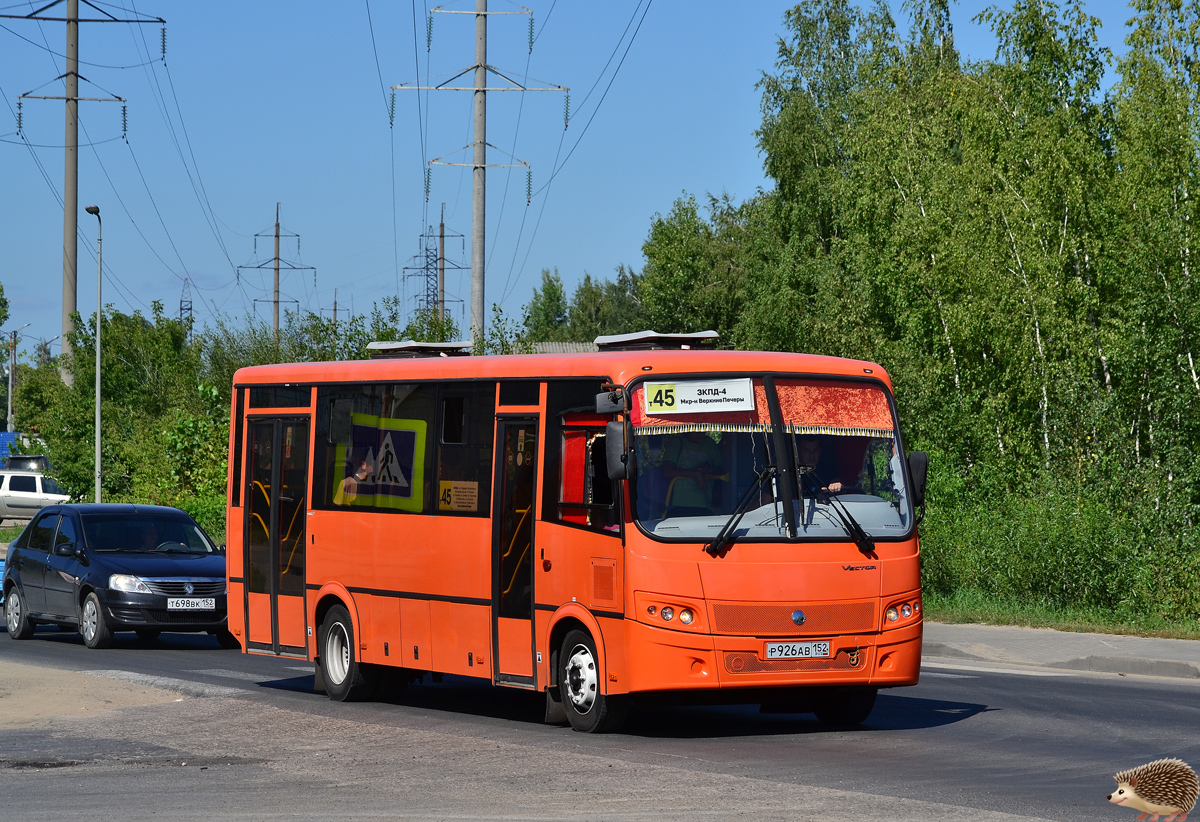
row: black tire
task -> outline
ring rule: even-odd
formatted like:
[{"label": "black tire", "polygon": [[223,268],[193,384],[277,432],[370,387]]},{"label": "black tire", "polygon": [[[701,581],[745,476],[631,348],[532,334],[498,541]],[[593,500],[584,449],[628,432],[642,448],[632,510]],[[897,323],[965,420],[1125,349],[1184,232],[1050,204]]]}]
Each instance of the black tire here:
[{"label": "black tire", "polygon": [[844,687],[830,689],[816,698],[814,713],[822,723],[835,726],[854,726],[863,723],[873,710],[878,689],[870,687]]},{"label": "black tire", "polygon": [[23,596],[19,588],[15,584],[7,593],[5,606],[6,629],[10,639],[19,640],[29,639],[33,635],[35,624],[28,616]]},{"label": "black tire", "polygon": [[241,644],[237,637],[227,629],[219,629],[214,634],[221,648],[226,649],[241,649]]},{"label": "black tire", "polygon": [[86,597],[80,611],[79,629],[84,639],[86,646],[92,649],[99,649],[111,647],[113,636],[111,628],[105,616],[103,607],[96,593],[91,591]]},{"label": "black tire", "polygon": [[605,695],[602,688],[603,678],[594,641],[587,632],[572,629],[566,636],[559,654],[558,677],[561,700],[568,722],[574,730],[586,733],[616,732],[623,725],[628,713],[628,698],[623,695]]},{"label": "black tire", "polygon": [[320,628],[318,649],[326,693],[335,701],[364,701],[370,699],[377,683],[377,671],[371,666],[359,663],[356,657],[356,648],[353,624],[347,609],[340,604],[332,607],[326,615]]},{"label": "black tire", "polygon": [[160,636],[161,631],[157,629],[147,628],[135,628],[135,633],[139,639],[144,642],[152,642]]}]

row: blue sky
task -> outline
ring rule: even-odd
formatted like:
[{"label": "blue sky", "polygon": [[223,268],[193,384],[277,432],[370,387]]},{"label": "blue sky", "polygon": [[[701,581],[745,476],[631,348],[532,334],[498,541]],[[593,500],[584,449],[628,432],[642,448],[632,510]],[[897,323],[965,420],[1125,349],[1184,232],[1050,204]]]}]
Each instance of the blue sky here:
[{"label": "blue sky", "polygon": [[[86,318],[96,305],[95,219],[82,208],[98,204],[104,220],[104,302],[122,311],[149,313],[152,300],[176,315],[186,277],[198,326],[221,316],[270,318],[270,270],[236,271],[268,262],[273,252],[271,235],[278,202],[285,234],[280,256],[307,269],[282,275],[282,306],[331,313],[336,288],[339,309],[363,313],[384,296],[399,294],[409,310],[422,284],[403,269],[417,265],[418,236],[445,213],[448,238],[447,257],[466,268],[447,272],[447,292],[460,327],[469,304],[471,169],[433,165],[427,201],[424,175],[428,160],[470,161],[471,93],[397,91],[394,122],[389,126],[390,87],[430,75],[443,79],[473,63],[473,14],[434,14],[431,47],[426,51],[428,3],[207,2],[180,3],[122,0],[123,6],[95,4],[126,18],[130,11],[167,20],[165,65],[160,25],[82,24],[80,39],[81,96],[126,98],[127,128],[123,140],[121,103],[80,103],[78,306]],[[642,269],[641,247],[655,213],[666,213],[681,194],[727,193],[741,201],[767,185],[753,133],[762,119],[755,83],[773,65],[785,2],[530,0],[536,40],[530,52],[527,14],[494,15],[488,32],[489,64],[534,84],[570,87],[571,120],[564,131],[564,96],[561,92],[492,93],[488,100],[489,162],[507,162],[508,153],[531,165],[533,197],[527,206],[525,171],[493,168],[488,176],[487,299],[517,317],[546,268],[557,268],[569,288],[586,273],[606,279],[620,263]],[[63,95],[65,24],[0,19],[0,277],[11,311],[2,333],[22,326],[21,352],[60,334],[64,103],[30,98],[21,103],[22,133],[15,128],[19,95]],[[953,9],[957,46],[968,59],[991,59],[996,43],[972,18],[989,4],[967,2]],[[1103,21],[1102,43],[1120,54],[1129,10],[1122,2],[1090,2],[1085,8]],[[24,14],[43,5],[0,0],[1,14]],[[519,5],[491,0],[490,11],[518,11]],[[443,8],[473,11],[474,0],[456,0]]]}]

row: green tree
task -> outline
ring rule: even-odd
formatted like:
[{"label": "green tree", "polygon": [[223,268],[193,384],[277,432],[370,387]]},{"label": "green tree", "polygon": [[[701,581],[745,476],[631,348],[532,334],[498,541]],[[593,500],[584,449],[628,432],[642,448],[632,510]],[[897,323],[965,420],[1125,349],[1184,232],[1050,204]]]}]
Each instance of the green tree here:
[{"label": "green tree", "polygon": [[568,303],[561,278],[556,267],[553,272],[544,268],[541,273],[541,287],[534,289],[530,303],[525,306],[523,323],[526,335],[530,342],[564,341],[570,339],[570,329],[568,323]]}]

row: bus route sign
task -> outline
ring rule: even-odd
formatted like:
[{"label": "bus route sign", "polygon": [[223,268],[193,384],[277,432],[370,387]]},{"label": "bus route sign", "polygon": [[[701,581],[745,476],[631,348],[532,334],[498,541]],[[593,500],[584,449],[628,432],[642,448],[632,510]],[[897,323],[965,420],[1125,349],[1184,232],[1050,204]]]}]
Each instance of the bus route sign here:
[{"label": "bus route sign", "polygon": [[737,411],[752,411],[756,407],[752,380],[747,378],[712,381],[691,381],[671,383],[648,382],[644,384],[645,413],[650,416],[669,414],[715,413]]}]

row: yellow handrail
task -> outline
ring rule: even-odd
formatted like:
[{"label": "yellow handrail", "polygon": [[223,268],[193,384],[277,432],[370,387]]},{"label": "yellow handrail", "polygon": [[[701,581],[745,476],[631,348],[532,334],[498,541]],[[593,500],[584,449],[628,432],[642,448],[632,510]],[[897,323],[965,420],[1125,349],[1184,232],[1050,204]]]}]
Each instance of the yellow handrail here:
[{"label": "yellow handrail", "polygon": [[523,551],[515,566],[512,578],[508,586],[503,591],[502,596],[508,595],[516,581],[516,578],[520,571],[522,564],[524,558],[529,551],[532,543],[526,543]]},{"label": "yellow handrail", "polygon": [[528,515],[532,506],[525,509],[514,509],[514,513],[520,513],[521,517],[515,524],[511,541],[509,547],[501,557],[501,559],[507,558],[511,553],[518,535],[519,535],[521,526]]}]

